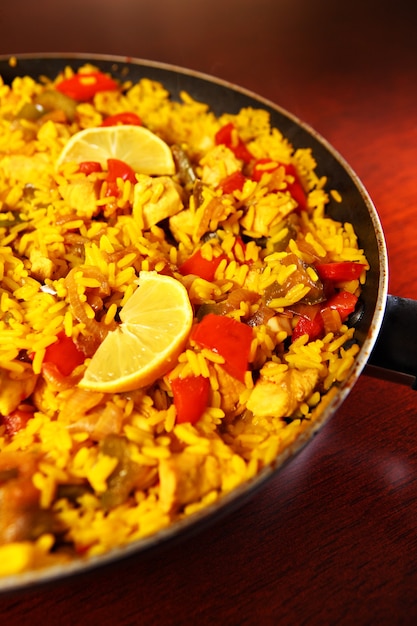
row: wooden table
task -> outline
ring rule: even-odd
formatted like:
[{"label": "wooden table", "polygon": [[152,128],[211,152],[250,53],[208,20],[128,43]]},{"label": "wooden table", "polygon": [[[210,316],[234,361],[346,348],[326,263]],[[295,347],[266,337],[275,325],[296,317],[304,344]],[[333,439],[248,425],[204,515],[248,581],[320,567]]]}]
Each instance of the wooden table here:
[{"label": "wooden table", "polygon": [[[0,596],[0,620],[2,624],[120,624],[295,624],[415,624],[417,617],[417,394],[409,388],[363,375],[338,413],[306,450],[240,510],[180,543],[99,570],[42,587]],[[29,52],[91,52],[127,55],[169,62],[207,72],[244,86],[282,105],[315,127],[342,153],[365,183],[379,211],[387,239],[390,267],[390,293],[417,299],[417,225],[414,218],[417,208],[417,3],[396,2],[384,9],[381,2],[357,0],[342,3],[331,0],[190,0],[72,0],[68,2],[13,0],[0,6],[0,53]]]}]

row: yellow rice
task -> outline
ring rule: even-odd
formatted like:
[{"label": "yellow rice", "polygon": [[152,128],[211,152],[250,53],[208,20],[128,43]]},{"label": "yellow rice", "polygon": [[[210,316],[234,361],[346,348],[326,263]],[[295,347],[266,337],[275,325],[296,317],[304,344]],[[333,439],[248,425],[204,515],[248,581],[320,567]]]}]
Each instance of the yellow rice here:
[{"label": "yellow rice", "polygon": [[[9,86],[0,82],[0,297],[0,516],[8,520],[0,523],[0,576],[18,573],[81,556],[97,555],[156,532],[209,505],[254,476],[297,439],[312,419],[323,396],[346,377],[359,350],[347,325],[310,342],[307,335],[291,343],[291,334],[297,319],[292,310],[311,290],[300,281],[267,302],[272,317],[254,325],[249,365],[244,384],[231,381],[224,373],[224,357],[189,340],[172,371],[149,388],[118,394],[91,393],[76,387],[86,365],[80,365],[64,384],[55,387],[44,373],[45,352],[61,331],[81,344],[87,332],[70,305],[65,277],[76,266],[77,293],[87,317],[112,329],[119,310],[135,290],[135,280],[141,270],[169,271],[185,285],[196,313],[224,302],[236,289],[243,289],[240,301],[225,314],[243,323],[256,317],[268,287],[287,284],[298,265],[282,263],[290,254],[306,262],[311,280],[317,279],[313,261],[355,261],[368,266],[351,225],[336,222],[325,214],[330,192],[337,202],[344,202],[338,190],[326,191],[326,179],[316,176],[314,156],[308,148],[295,151],[278,129],[271,128],[267,112],[249,109],[216,118],[207,105],[183,92],[181,102],[174,102],[161,84],[145,79],[114,92],[97,93],[93,101],[78,104],[75,120],[68,124],[47,116],[40,121],[18,118],[19,111],[54,83],[20,76]],[[137,112],[145,126],[171,145],[182,146],[199,178],[216,173],[224,179],[225,164],[213,165],[214,133],[231,121],[256,160],[264,157],[295,165],[307,195],[307,209],[301,212],[286,193],[265,193],[270,174],[257,183],[248,176],[242,189],[224,195],[218,185],[204,184],[197,204],[195,195],[187,188],[185,209],[190,217],[167,238],[165,224],[156,224],[144,230],[142,210],[150,197],[134,198],[134,184],[118,180],[120,192],[113,204],[107,195],[104,175],[95,175],[101,185],[93,210],[68,204],[60,190],[80,180],[78,167],[68,163],[57,172],[54,163],[71,135],[84,128],[100,125],[106,116],[126,111]],[[201,375],[210,381],[209,404],[198,422],[177,424],[170,383],[172,378]],[[120,502],[104,505],[120,459],[102,444],[109,434],[122,441],[127,468],[135,468],[139,476]],[[183,276],[178,268],[199,247],[207,260],[215,253],[213,241],[225,254],[211,282],[197,276]],[[259,377],[275,391],[280,388],[291,414],[251,410]],[[39,495],[29,514],[10,500],[16,476]],[[173,469],[181,494],[168,503],[161,496],[161,475]],[[110,287],[99,315],[90,298],[101,282],[82,268],[93,267]],[[9,414],[25,405],[32,413],[26,425],[11,434],[7,427]],[[290,375],[315,378],[312,389],[296,398],[288,382]],[[359,279],[337,286],[358,295],[365,277],[365,269]],[[15,532],[18,520],[39,523],[40,531]],[[26,396],[23,391],[25,376],[35,384]],[[236,246],[238,236],[245,238],[245,247]],[[17,387],[21,395],[14,402],[10,399]],[[217,232],[217,239],[207,238],[207,232]],[[172,178],[184,187],[178,173]],[[71,77],[71,67],[62,72]]]}]

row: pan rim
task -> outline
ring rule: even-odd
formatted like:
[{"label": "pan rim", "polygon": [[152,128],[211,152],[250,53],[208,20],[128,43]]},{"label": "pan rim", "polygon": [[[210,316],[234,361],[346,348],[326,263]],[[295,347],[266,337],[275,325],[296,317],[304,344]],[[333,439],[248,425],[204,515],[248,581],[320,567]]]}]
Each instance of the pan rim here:
[{"label": "pan rim", "polygon": [[345,171],[353,182],[360,194],[371,219],[378,247],[379,272],[376,303],[369,329],[354,363],[345,381],[332,394],[327,405],[312,428],[308,430],[291,446],[284,451],[275,465],[265,468],[249,483],[245,483],[203,510],[164,529],[151,536],[114,549],[106,553],[87,559],[79,558],[66,563],[24,573],[0,578],[0,592],[13,591],[58,580],[104,566],[127,557],[140,554],[175,538],[190,537],[191,531],[198,532],[214,519],[228,514],[246,501],[277,472],[296,456],[339,408],[356,382],[368,361],[382,324],[388,293],[388,260],[386,243],[379,215],[369,194],[359,177],[342,155],[319,133],[311,126],[289,111],[267,98],[246,88],[204,72],[164,62],[150,60],[137,57],[127,57],[118,55],[83,53],[13,53],[0,56],[0,63],[8,62],[12,58],[17,60],[40,61],[46,60],[65,61],[106,62],[160,69],[185,76],[189,76],[221,86],[250,98],[262,105],[272,109],[285,116],[323,146]]}]

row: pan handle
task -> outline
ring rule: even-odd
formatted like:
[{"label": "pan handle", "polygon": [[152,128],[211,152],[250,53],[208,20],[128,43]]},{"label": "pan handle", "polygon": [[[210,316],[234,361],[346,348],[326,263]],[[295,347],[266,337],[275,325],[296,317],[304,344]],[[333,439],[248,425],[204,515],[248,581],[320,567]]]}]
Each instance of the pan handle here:
[{"label": "pan handle", "polygon": [[377,377],[411,385],[413,389],[417,389],[416,379],[417,375],[417,301],[400,297],[388,295],[385,312],[379,334],[364,373]]}]

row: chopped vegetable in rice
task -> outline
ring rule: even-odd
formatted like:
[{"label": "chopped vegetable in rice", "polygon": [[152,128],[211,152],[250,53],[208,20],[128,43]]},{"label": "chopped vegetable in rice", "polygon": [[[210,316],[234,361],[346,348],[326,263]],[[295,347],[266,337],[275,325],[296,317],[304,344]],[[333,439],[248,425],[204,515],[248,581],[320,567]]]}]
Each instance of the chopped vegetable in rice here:
[{"label": "chopped vegetable in rice", "polygon": [[[270,123],[267,111],[248,109],[216,117],[208,106],[183,93],[181,102],[173,101],[162,85],[147,79],[124,84],[88,65],[75,72],[69,66],[54,80],[19,77],[10,85],[0,83],[0,576],[15,574],[81,556],[93,556],[152,534],[209,505],[259,473],[298,438],[319,413],[321,399],[348,375],[359,349],[347,321],[354,310],[369,266],[351,225],[335,221],[326,214],[326,180],[316,175],[314,156],[308,148],[296,150]],[[129,343],[120,344],[121,363],[107,347],[121,329],[157,355],[166,330],[151,311],[141,332],[132,302],[146,277],[156,286],[150,297],[150,311],[165,308],[169,280],[181,284],[186,300],[179,311],[184,337],[166,348],[142,385],[140,371],[126,374],[135,364],[122,362]],[[80,148],[81,130],[101,128],[101,158],[64,158]],[[105,142],[125,135],[126,125],[139,139],[106,156]],[[95,363],[98,372],[104,362],[115,369],[112,386],[89,377]]]}]

